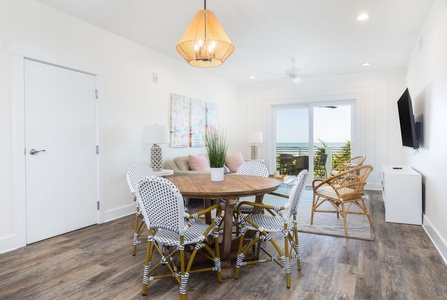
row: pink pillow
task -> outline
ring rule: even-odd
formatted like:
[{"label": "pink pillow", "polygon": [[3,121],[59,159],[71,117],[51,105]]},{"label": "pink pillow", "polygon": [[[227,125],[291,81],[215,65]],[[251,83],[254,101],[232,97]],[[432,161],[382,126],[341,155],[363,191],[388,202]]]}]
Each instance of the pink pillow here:
[{"label": "pink pillow", "polygon": [[226,156],[225,163],[228,168],[229,168],[231,172],[236,172],[237,170],[245,161],[242,155],[241,151],[239,151],[232,154],[227,154]]},{"label": "pink pillow", "polygon": [[189,155],[189,165],[192,171],[210,171],[210,167],[208,158],[203,155]]}]

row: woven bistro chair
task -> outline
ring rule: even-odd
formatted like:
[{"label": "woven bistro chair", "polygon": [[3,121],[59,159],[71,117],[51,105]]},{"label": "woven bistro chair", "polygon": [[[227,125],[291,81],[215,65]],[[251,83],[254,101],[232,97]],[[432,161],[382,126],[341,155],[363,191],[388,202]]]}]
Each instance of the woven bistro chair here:
[{"label": "woven bistro chair", "polygon": [[[264,163],[257,161],[247,161],[242,164],[237,170],[235,175],[255,176],[264,177],[268,177],[269,173],[268,169]],[[241,208],[241,212],[244,213],[250,213],[254,210],[252,206],[242,206]],[[237,207],[235,205],[235,212],[237,211]]]},{"label": "woven bistro chair", "polygon": [[[364,188],[367,179],[373,168],[371,165],[363,165],[361,166],[353,167],[345,171],[339,173],[327,179],[315,179],[312,184],[313,190],[313,198],[311,218],[310,224],[313,225],[314,214],[318,212],[329,213],[336,213],[337,217],[342,216],[344,224],[345,235],[348,236],[347,216],[350,214],[365,215],[369,220],[371,228],[374,229],[374,227],[371,216],[365,201]],[[321,205],[326,202],[330,203],[333,209],[321,209]],[[360,208],[360,211],[353,211],[354,207]]]},{"label": "woven bistro chair", "polygon": [[236,174],[239,175],[255,176],[268,177],[269,173],[267,168],[266,165],[261,162],[257,161],[246,161],[237,169]]},{"label": "woven bistro chair", "polygon": [[[246,161],[238,168],[235,174],[238,175],[253,176],[268,177],[269,174],[267,166],[261,162],[257,161]],[[239,235],[238,217],[237,210],[237,206],[235,206],[233,212],[233,216],[235,221],[236,229],[236,235]],[[244,213],[250,213],[254,210],[252,206],[243,206],[240,210]],[[220,199],[221,205],[225,211],[225,199]],[[251,196],[247,196],[246,199],[251,199],[245,201],[256,200]],[[238,201],[241,199],[239,197]]]},{"label": "woven bistro chair", "polygon": [[[186,299],[186,292],[189,274],[195,272],[216,271],[219,284],[221,280],[221,270],[218,237],[218,228],[221,221],[222,208],[220,204],[216,204],[193,215],[185,212],[183,198],[180,192],[173,183],[164,178],[156,177],[150,177],[140,182],[137,188],[137,198],[148,229],[148,241],[144,271],[142,295],[147,295],[149,281],[174,276],[179,286],[180,299]],[[198,267],[192,268],[196,255],[200,255],[213,262],[213,267]],[[216,218],[209,224],[197,222],[199,216],[216,209]],[[154,251],[160,255],[160,262],[155,262]],[[180,270],[176,263],[179,262]],[[178,255],[178,261],[174,259]],[[214,247],[215,251],[210,247]]]},{"label": "woven bistro chair", "polygon": [[140,234],[141,234],[145,227],[144,219],[141,213],[140,214],[140,209],[137,201],[136,200],[136,193],[135,195],[136,188],[139,182],[147,177],[155,176],[154,172],[149,166],[142,164],[136,164],[129,169],[127,173],[127,181],[131,194],[132,194],[134,203],[136,207],[135,226],[134,231],[132,251],[132,255],[135,256],[136,252],[137,245],[141,243],[139,239]]},{"label": "woven bistro chair", "polygon": [[[284,206],[273,206],[248,202],[241,202],[238,206],[238,213],[243,205],[248,205],[261,208],[265,210],[265,214],[240,214],[241,234],[236,265],[235,276],[238,280],[240,268],[247,265],[256,264],[266,262],[274,262],[284,269],[286,276],[286,285],[289,289],[291,285],[290,274],[290,262],[293,252],[295,252],[294,256],[297,260],[297,269],[301,269],[298,235],[297,222],[297,214],[298,204],[303,193],[308,177],[308,170],[303,170],[298,175],[287,202]],[[283,233],[284,249],[284,253],[270,233]],[[257,252],[254,260],[244,260],[248,250],[253,248],[257,244]],[[252,240],[244,245],[245,239],[244,237],[248,230],[252,230],[258,233]],[[271,253],[263,246],[263,242],[269,241],[277,252],[277,256]],[[260,250],[269,257],[265,259],[260,259]]]}]

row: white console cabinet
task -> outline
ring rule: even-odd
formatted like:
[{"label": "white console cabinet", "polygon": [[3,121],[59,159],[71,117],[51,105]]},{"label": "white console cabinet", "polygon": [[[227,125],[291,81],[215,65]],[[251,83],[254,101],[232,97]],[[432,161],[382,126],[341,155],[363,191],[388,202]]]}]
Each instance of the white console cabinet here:
[{"label": "white console cabinet", "polygon": [[410,224],[422,225],[422,180],[421,175],[409,166],[383,166],[383,196],[385,207],[385,221],[390,222]]}]

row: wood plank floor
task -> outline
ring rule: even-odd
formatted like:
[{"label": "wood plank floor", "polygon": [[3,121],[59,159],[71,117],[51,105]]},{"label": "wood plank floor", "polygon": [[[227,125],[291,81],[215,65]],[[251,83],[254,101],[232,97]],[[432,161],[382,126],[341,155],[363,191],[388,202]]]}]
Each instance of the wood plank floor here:
[{"label": "wood plank floor", "polygon": [[[294,262],[292,269],[292,288],[286,289],[282,270],[276,264],[268,263],[242,268],[238,280],[228,279],[219,285],[211,273],[191,274],[188,286],[188,299],[285,299],[447,299],[447,267],[421,226],[384,223],[384,208],[380,193],[372,192],[373,204],[373,216],[376,227],[374,241],[366,241],[308,234],[300,234],[302,269],[299,273]],[[156,280],[150,283],[150,295],[146,297],[140,296],[145,247],[140,244],[136,256],[131,256],[131,243],[134,217],[129,216],[108,223],[97,225],[43,241],[0,255],[0,299],[176,299],[179,291],[173,279]]]}]

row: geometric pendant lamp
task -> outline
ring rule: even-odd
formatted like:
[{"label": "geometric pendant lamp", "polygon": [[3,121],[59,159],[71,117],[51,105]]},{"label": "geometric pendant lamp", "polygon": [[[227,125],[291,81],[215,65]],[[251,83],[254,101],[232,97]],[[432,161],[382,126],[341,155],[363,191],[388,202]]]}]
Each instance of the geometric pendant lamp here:
[{"label": "geometric pendant lamp", "polygon": [[176,48],[179,54],[190,64],[194,66],[207,68],[221,65],[234,51],[235,48],[212,11],[206,9],[206,0],[204,0],[204,9],[197,12],[193,19],[180,40]]}]

